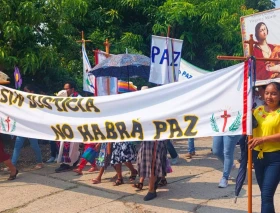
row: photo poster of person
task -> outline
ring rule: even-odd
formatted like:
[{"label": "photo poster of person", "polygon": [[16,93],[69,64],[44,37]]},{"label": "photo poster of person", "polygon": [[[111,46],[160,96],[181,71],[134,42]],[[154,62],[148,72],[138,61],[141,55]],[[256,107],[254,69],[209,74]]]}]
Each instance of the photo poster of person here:
[{"label": "photo poster of person", "polygon": [[[249,41],[251,33],[255,42],[256,42],[253,47],[253,55],[257,58],[280,58],[280,9],[274,9],[259,13],[251,14],[253,15],[244,16],[240,18],[241,26],[242,40],[243,46],[244,56],[249,56],[249,45],[243,41]],[[264,85],[272,81],[280,82],[280,62],[274,61],[263,61],[257,60],[256,65],[256,85]]]}]

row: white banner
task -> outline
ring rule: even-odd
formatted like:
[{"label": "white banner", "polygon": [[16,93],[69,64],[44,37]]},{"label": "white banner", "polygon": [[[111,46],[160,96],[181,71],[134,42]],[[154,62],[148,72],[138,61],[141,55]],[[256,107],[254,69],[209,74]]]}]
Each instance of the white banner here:
[{"label": "white banner", "polygon": [[88,58],[85,49],[84,44],[82,44],[82,48],[83,62],[83,91],[90,92],[90,93],[94,93],[95,76],[93,75],[88,76],[88,71],[90,71],[92,69]]},{"label": "white banner", "polygon": [[242,107],[252,105],[242,100],[251,100],[249,93],[243,97],[243,89],[244,63],[189,80],[187,84],[183,81],[145,90],[109,96],[93,97],[53,97],[27,93],[0,86],[0,133],[50,140],[80,142],[103,142],[126,141],[149,140],[176,139],[201,137],[221,135],[238,135],[249,131],[245,122],[250,123],[246,113],[251,114],[250,107]]},{"label": "white banner", "polygon": [[149,82],[160,84],[167,84],[173,82],[178,82],[178,77],[180,65],[181,55],[183,40],[181,40],[165,37],[156,36],[152,35],[151,56],[151,64]]},{"label": "white banner", "polygon": [[201,75],[210,73],[210,71],[207,71],[197,67],[189,63],[181,58],[180,64],[179,77],[179,81],[193,79],[191,78],[197,77]]}]

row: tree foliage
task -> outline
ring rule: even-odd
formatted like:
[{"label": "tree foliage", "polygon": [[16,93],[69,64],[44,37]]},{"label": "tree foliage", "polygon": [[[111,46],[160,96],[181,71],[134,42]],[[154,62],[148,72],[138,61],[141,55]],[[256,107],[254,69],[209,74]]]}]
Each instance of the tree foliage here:
[{"label": "tree foliage", "polygon": [[252,8],[257,10],[261,12],[262,11],[263,11],[275,8],[275,1],[277,0],[246,0],[245,3],[246,7],[248,8]]},{"label": "tree foliage", "polygon": [[171,37],[184,39],[182,57],[194,64],[206,69],[216,69],[227,65],[231,62],[221,62],[216,59],[216,55],[242,55],[241,35],[239,22],[240,16],[248,15],[255,12],[276,7],[274,1],[262,0],[236,0],[232,1],[222,0],[98,0],[0,0],[0,68],[12,76],[14,66],[18,66],[24,75],[24,82],[36,81],[44,87],[46,91],[52,93],[62,88],[64,81],[70,79],[75,80],[81,88],[82,81],[82,69],[81,44],[76,41],[81,39],[81,31],[85,31],[85,38],[92,41],[86,44],[88,56],[93,65],[93,49],[104,49],[104,42],[107,37],[111,43],[110,52],[115,54],[124,53],[127,49],[129,53],[135,53],[150,55],[151,34],[166,36],[169,24],[171,28]]}]

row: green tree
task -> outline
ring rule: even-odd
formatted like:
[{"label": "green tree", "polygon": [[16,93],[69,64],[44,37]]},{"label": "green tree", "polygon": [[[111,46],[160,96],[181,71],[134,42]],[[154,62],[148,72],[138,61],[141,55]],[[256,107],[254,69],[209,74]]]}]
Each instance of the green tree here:
[{"label": "green tree", "polygon": [[182,39],[184,40],[182,56],[185,59],[205,69],[217,69],[232,64],[232,62],[226,61],[219,61],[216,59],[217,55],[243,55],[242,50],[240,23],[240,16],[248,15],[255,11],[252,9],[246,9],[244,0],[237,0],[233,1],[223,0],[190,0],[186,1],[182,0],[167,0],[159,9],[157,15],[157,23],[155,24],[153,29],[154,33],[160,33],[162,29],[167,29],[167,25],[171,25],[173,29],[171,36]]},{"label": "green tree", "polygon": [[4,0],[0,0],[0,63],[3,70],[3,68],[12,76],[13,67],[17,65],[25,76],[25,82],[31,81],[32,79],[45,85],[50,85],[48,89],[52,90],[52,83],[48,80],[50,76],[55,76],[58,81],[62,78],[75,78],[77,69],[81,67],[77,65],[79,57],[74,53],[78,51],[78,47],[72,34],[78,34],[77,29],[73,26],[72,19],[78,20],[80,19],[75,17],[81,17],[87,12],[87,5],[85,1],[79,0],[55,0],[51,1],[41,0],[32,0],[26,1],[14,0],[8,1]]},{"label": "green tree", "polygon": [[137,53],[149,56],[150,52],[151,35],[167,35],[168,25],[172,26],[170,36],[176,38],[184,40],[182,57],[194,64],[206,69],[217,69],[233,63],[215,59],[217,55],[243,55],[239,20],[241,16],[248,15],[256,12],[257,7],[249,7],[244,0],[229,1],[225,0],[108,0],[28,0],[24,1],[18,0],[0,0],[0,69],[5,69],[11,77],[14,66],[18,66],[24,75],[24,82],[33,81],[39,82],[44,86],[46,91],[54,92],[62,88],[63,82],[67,79],[75,80],[81,89],[82,83],[82,68],[81,45],[75,41],[81,39],[81,31],[85,31],[85,38],[93,41],[86,44],[87,52],[91,63],[93,64],[92,49],[104,49],[103,43],[107,37],[111,43],[110,52],[116,54],[125,52],[127,47],[129,53]]},{"label": "green tree", "polygon": [[246,7],[248,8],[252,8],[257,10],[261,12],[262,11],[268,10],[270,9],[274,9],[275,7],[275,1],[277,0],[246,0],[245,3]]}]

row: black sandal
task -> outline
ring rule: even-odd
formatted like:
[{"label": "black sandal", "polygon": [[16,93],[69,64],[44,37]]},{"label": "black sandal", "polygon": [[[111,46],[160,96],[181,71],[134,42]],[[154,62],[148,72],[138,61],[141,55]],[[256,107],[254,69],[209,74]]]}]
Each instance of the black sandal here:
[{"label": "black sandal", "polygon": [[135,170],[135,174],[131,175],[129,178],[130,182],[136,181],[135,180],[138,174],[138,172],[139,171]]},{"label": "black sandal", "polygon": [[166,186],[167,184],[167,180],[165,179],[161,179],[158,184],[159,187]]},{"label": "black sandal", "polygon": [[12,181],[10,180],[15,180],[19,171],[17,169],[16,172],[14,175],[10,175],[8,179],[6,180]]},{"label": "black sandal", "polygon": [[143,183],[139,182],[138,183],[133,185],[133,187],[138,189],[141,190],[142,190],[143,186]]},{"label": "black sandal", "polygon": [[117,179],[114,184],[114,186],[118,186],[124,184],[123,179]]}]

